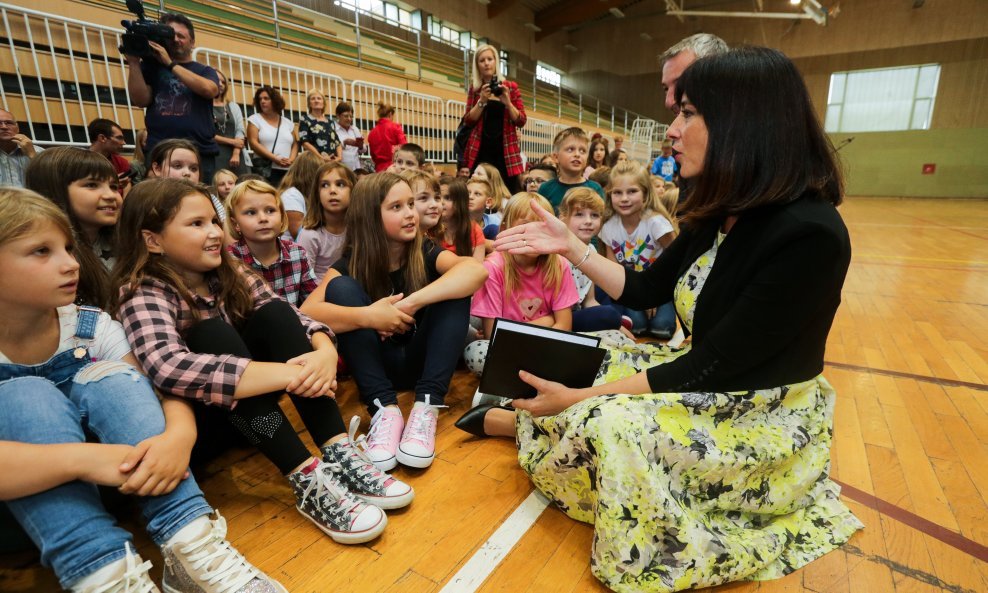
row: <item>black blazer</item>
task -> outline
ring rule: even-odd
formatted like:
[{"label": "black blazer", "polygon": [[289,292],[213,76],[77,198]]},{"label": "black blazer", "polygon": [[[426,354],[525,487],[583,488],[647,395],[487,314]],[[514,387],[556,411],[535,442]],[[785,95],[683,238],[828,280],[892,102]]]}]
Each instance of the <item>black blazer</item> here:
[{"label": "black blazer", "polygon": [[[646,373],[652,392],[741,391],[775,387],[811,379],[822,371],[826,340],[840,301],[841,291],[850,261],[851,247],[847,229],[833,204],[816,198],[803,197],[787,204],[759,208],[742,213],[720,246],[712,269],[695,306],[692,350],[676,360],[650,368]],[[676,282],[714,242],[720,223],[702,225],[682,233],[645,272],[626,271],[625,289],[618,302],[633,309],[647,309],[671,300]]]}]

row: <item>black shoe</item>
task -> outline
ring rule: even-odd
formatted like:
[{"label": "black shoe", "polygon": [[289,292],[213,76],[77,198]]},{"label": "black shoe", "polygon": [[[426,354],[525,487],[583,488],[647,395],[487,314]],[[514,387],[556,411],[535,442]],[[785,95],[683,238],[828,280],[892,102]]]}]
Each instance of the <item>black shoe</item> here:
[{"label": "black shoe", "polygon": [[668,330],[659,330],[651,329],[647,332],[653,337],[662,340],[668,340],[672,338],[674,331]]},{"label": "black shoe", "polygon": [[455,422],[455,426],[460,429],[471,434],[482,437],[488,436],[484,430],[484,420],[487,412],[498,406],[490,405],[480,405],[470,409],[465,413]]}]

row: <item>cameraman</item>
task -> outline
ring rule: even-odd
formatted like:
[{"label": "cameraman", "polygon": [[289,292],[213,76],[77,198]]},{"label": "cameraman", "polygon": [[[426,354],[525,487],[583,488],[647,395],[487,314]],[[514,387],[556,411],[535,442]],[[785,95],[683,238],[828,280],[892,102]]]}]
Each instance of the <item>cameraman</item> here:
[{"label": "cameraman", "polygon": [[195,46],[195,36],[192,22],[183,15],[171,13],[161,15],[160,22],[174,29],[174,39],[167,48],[149,40],[153,56],[142,59],[138,56],[126,55],[128,67],[128,90],[132,103],[139,107],[146,107],[145,122],[148,132],[145,154],[149,155],[156,144],[164,139],[183,138],[192,141],[200,152],[200,180],[211,180],[214,160],[220,149],[214,140],[213,101],[219,90],[217,73],[212,67],[192,61],[192,52]]},{"label": "cameraman", "polygon": [[497,79],[499,68],[498,52],[493,46],[484,44],[478,47],[475,52],[471,85],[468,94],[464,124],[472,126],[463,155],[464,164],[472,171],[481,163],[487,163],[497,168],[509,189],[513,192],[518,190],[517,177],[525,171],[525,164],[521,156],[518,128],[523,127],[527,120],[520,92],[515,82]]}]

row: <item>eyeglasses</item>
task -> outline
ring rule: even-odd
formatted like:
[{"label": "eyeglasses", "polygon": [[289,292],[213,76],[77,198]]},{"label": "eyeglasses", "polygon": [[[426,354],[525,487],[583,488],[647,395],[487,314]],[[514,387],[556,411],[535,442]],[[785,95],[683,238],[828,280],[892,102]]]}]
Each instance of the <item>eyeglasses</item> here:
[{"label": "eyeglasses", "polygon": [[0,127],[15,127],[17,126],[17,122],[12,120],[0,120]]}]

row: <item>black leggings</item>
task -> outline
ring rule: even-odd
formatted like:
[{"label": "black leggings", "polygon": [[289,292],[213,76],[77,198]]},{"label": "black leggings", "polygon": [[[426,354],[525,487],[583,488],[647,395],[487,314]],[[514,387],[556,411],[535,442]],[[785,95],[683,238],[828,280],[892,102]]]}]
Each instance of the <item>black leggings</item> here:
[{"label": "black leggings", "polygon": [[[256,310],[240,332],[219,317],[200,322],[187,332],[186,343],[191,351],[206,354],[230,354],[263,362],[283,362],[312,350],[311,344],[294,310],[284,301],[274,301]],[[208,406],[196,406],[196,418],[200,436],[195,447],[221,445],[228,420],[250,443],[256,447],[286,475],[312,455],[294,430],[278,403],[283,391],[279,391],[238,400],[233,410]],[[309,398],[289,395],[314,442],[320,446],[333,437],[346,431],[337,403],[330,397]],[[226,417],[223,422],[217,422],[220,416]]]}]

